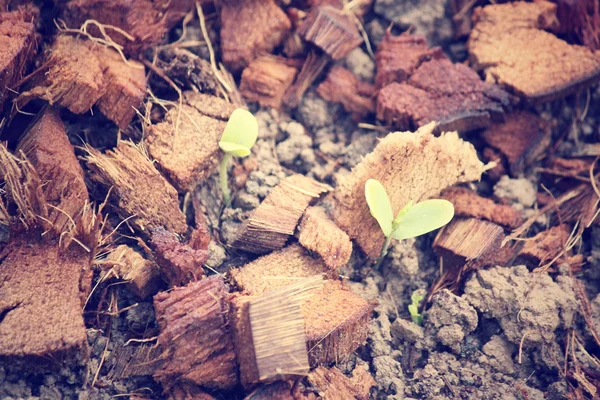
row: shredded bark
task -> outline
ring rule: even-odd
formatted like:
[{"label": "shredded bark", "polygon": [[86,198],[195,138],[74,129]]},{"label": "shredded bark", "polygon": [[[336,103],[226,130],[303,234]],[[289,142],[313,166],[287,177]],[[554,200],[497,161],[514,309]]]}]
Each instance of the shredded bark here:
[{"label": "shredded bark", "polygon": [[566,224],[562,224],[541,232],[536,235],[532,238],[526,239],[524,245],[519,253],[519,258],[528,264],[536,267],[555,259],[556,257],[560,257],[559,263],[567,259],[572,254],[571,250],[561,255],[567,246],[571,232],[571,228]]},{"label": "shredded bark", "polygon": [[369,96],[364,96],[360,93],[361,87],[361,83],[353,73],[341,66],[334,66],[329,72],[326,79],[317,87],[317,93],[327,101],[341,103],[346,111],[353,113],[356,120],[363,119],[370,114],[374,114],[375,110],[375,100]]},{"label": "shredded bark", "polygon": [[299,221],[307,207],[324,193],[330,190],[330,187],[305,176],[296,174],[289,177],[280,182],[253,212],[240,229],[240,233],[233,243],[232,247],[259,254],[284,247],[289,237],[293,235]]},{"label": "shredded bark", "polygon": [[320,365],[308,375],[307,380],[324,398],[331,399],[350,399],[367,400],[369,397],[369,392],[371,387],[375,386],[376,382],[373,378],[364,368],[360,367],[355,368],[353,372],[354,376],[351,378],[345,375],[336,367],[327,368]]},{"label": "shredded bark", "polygon": [[107,272],[112,269],[121,279],[128,282],[127,287],[132,293],[142,299],[147,299],[157,293],[161,282],[160,271],[156,263],[146,259],[139,253],[127,245],[120,245],[112,250],[102,263],[103,270]]},{"label": "shredded bark", "polygon": [[[215,95],[219,86],[219,82],[216,77],[209,62],[201,58],[187,50],[175,47],[169,47],[160,50],[157,65],[165,74],[183,90],[197,89],[200,92]],[[160,84],[160,82],[155,83]]]},{"label": "shredded bark", "polygon": [[305,212],[298,228],[298,240],[301,245],[311,251],[315,252],[321,256],[321,257],[329,269],[336,270],[348,263],[352,252],[352,244],[348,235],[337,226],[328,216],[322,207],[309,207]]},{"label": "shredded bark", "polygon": [[376,221],[371,215],[365,199],[364,190],[366,181],[371,178],[379,180],[387,191],[393,209],[396,213],[410,201],[421,201],[437,195],[445,188],[460,182],[466,182],[480,179],[484,166],[479,160],[473,145],[458,138],[457,132],[447,132],[436,138],[432,133],[434,128],[433,123],[423,127],[416,132],[398,132],[390,134],[380,141],[373,152],[369,154],[347,175],[339,178],[339,185],[332,195],[335,202],[332,214],[333,219],[351,238],[356,240],[361,249],[372,259],[378,256],[384,240],[384,236]]},{"label": "shredded bark", "polygon": [[279,109],[282,103],[283,97],[286,91],[292,84],[298,72],[296,67],[289,65],[290,63],[280,57],[268,56],[263,56],[251,62],[248,67],[243,70],[241,80],[240,89],[240,93],[248,100],[257,102],[261,105]]},{"label": "shredded bark", "polygon": [[487,81],[496,82],[528,101],[534,103],[545,102],[580,90],[591,85],[600,80],[600,53],[594,53],[589,48],[569,44],[546,30],[558,28],[555,4],[544,1],[530,3],[522,2],[489,5],[475,10],[473,16],[475,24],[468,42],[471,63],[476,70],[485,72]]}]

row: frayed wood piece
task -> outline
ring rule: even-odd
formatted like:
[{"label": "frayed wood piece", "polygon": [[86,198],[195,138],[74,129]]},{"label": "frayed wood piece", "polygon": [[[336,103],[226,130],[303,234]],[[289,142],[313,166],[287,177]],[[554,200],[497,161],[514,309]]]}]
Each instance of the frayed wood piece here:
[{"label": "frayed wood piece", "polygon": [[505,157],[511,176],[517,176],[523,173],[528,166],[532,164],[535,159],[543,155],[550,143],[550,128],[549,123],[543,120],[535,114],[523,111],[517,111],[508,115],[505,121],[500,123],[494,123],[481,134],[486,143],[493,148],[498,150]]},{"label": "frayed wood piece", "polygon": [[160,347],[155,343],[144,343],[140,345],[131,344],[127,345],[115,346],[107,365],[109,371],[106,378],[113,380],[119,380],[137,376],[151,376],[154,372],[161,364],[163,360],[161,357],[162,351]]},{"label": "frayed wood piece", "polygon": [[405,35],[393,36],[391,30],[387,30],[385,35],[378,47],[375,55],[376,67],[376,73],[375,82],[377,88],[381,88],[393,82],[401,83],[407,80],[422,63],[434,59],[447,59],[440,47],[435,47],[429,48],[425,38],[421,36]]},{"label": "frayed wood piece", "polygon": [[351,378],[345,375],[336,367],[328,368],[319,366],[308,375],[307,382],[316,390],[320,397],[327,399],[345,399],[368,400],[370,390],[376,383],[373,377],[362,367],[356,367]]},{"label": "frayed wood piece", "polygon": [[[193,9],[195,0],[162,1],[142,0],[133,0],[124,2],[119,0],[72,0],[64,1],[61,10],[61,17],[69,28],[78,29],[88,20],[93,20],[106,26],[105,31],[116,44],[122,47],[125,53],[136,58],[145,50],[163,42],[167,36],[168,31]],[[99,29],[93,25],[88,27],[88,33],[95,37],[104,38]],[[118,29],[110,28],[112,26]]]},{"label": "frayed wood piece", "polygon": [[57,235],[69,230],[83,211],[88,199],[88,192],[84,180],[84,173],[75,155],[73,146],[69,142],[64,125],[56,109],[48,107],[39,113],[35,120],[31,123],[16,149],[17,154],[24,154],[35,169],[42,184],[42,188],[48,208],[47,220],[52,226]]},{"label": "frayed wood piece", "polygon": [[242,77],[240,87],[240,93],[248,100],[257,102],[261,105],[279,109],[282,103],[283,97],[286,91],[291,85],[299,70],[280,57],[270,56],[263,56],[251,62],[247,68],[242,72]]},{"label": "frayed wood piece", "polygon": [[128,218],[128,222],[143,232],[161,227],[183,236],[187,231],[187,227],[185,217],[179,208],[177,192],[160,174],[149,159],[141,151],[133,142],[121,141],[115,149],[102,153],[89,146],[85,148],[88,154],[85,158],[87,165],[93,171],[91,178],[111,189],[110,194],[117,207],[117,211],[123,219]]},{"label": "frayed wood piece", "polygon": [[444,189],[457,183],[479,180],[483,171],[483,165],[479,160],[475,149],[471,144],[460,139],[456,132],[447,132],[436,138],[432,133],[435,126],[432,122],[415,132],[396,132],[390,134],[380,141],[372,153],[368,154],[348,175],[339,178],[339,184],[332,196],[335,203],[332,213],[333,221],[351,237],[370,258],[374,259],[379,255],[384,239],[383,233],[376,221],[371,215],[364,194],[366,181],[372,178],[380,181],[388,193],[393,209],[396,213],[410,201],[418,202],[437,195]]},{"label": "frayed wood piece", "polygon": [[323,275],[327,270],[325,266],[321,260],[311,257],[307,251],[297,244],[292,244],[280,250],[276,250],[251,262],[240,268],[232,269],[230,272],[231,277],[235,283],[244,293],[254,296],[260,295],[268,291],[283,287],[292,284],[299,279],[308,278],[317,275]]},{"label": "frayed wood piece", "polygon": [[37,49],[38,44],[35,37],[36,33],[36,28],[27,10],[21,9],[11,12],[2,12],[6,8],[0,9],[0,49],[3,49],[0,53],[0,115],[3,111],[4,107],[9,100],[13,98],[14,91],[18,91],[18,84],[24,75],[27,64],[31,61]]},{"label": "frayed wood piece", "polygon": [[302,175],[292,175],[279,183],[244,223],[240,229],[240,233],[233,243],[232,247],[259,254],[282,248],[290,237],[294,234],[297,224],[305,210],[312,202],[331,189],[328,185],[323,184]]},{"label": "frayed wood piece", "polygon": [[99,109],[122,129],[128,125],[135,114],[135,109],[141,105],[146,89],[146,80],[143,65],[135,61],[128,61],[127,65],[117,52],[95,43],[66,35],[58,35],[48,52],[43,66],[35,72],[28,87],[16,100],[21,107],[34,98],[46,99],[50,104],[59,104],[74,113],[81,114],[90,110],[94,104],[98,104]]},{"label": "frayed wood piece", "polygon": [[330,61],[330,57],[318,51],[319,50],[314,50],[309,53],[295,82],[286,92],[283,98],[283,103],[290,108],[295,108],[300,102],[305,92],[312,84]]},{"label": "frayed wood piece", "polygon": [[163,349],[162,357],[164,361],[161,367],[154,372],[153,378],[161,383],[167,393],[177,384],[190,384],[213,389],[230,389],[238,384],[236,357],[231,329],[227,321],[230,305],[228,290],[221,277],[215,276],[174,289],[168,292],[162,292],[154,297],[154,305],[160,330],[158,343]]},{"label": "frayed wood piece", "polygon": [[203,265],[209,258],[208,246],[210,241],[210,237],[206,240],[194,240],[194,233],[192,233],[192,237],[187,243],[182,243],[176,235],[161,228],[151,231],[151,246],[153,247],[156,261],[159,266],[163,276],[170,287],[182,286],[190,282],[202,279],[204,272]]},{"label": "frayed wood piece", "polygon": [[382,88],[377,98],[377,118],[398,129],[414,129],[435,120],[438,124],[438,129],[464,132],[488,126],[492,120],[502,120],[504,111],[510,104],[510,96],[497,86],[482,81],[474,70],[462,64],[454,64],[446,59],[436,59],[421,64],[405,83],[394,82]]},{"label": "frayed wood piece", "polygon": [[157,66],[183,90],[196,89],[203,93],[216,95],[220,84],[215,75],[209,62],[189,51],[181,48],[173,47],[169,47],[160,50],[157,62]]},{"label": "frayed wood piece", "polygon": [[0,290],[0,364],[26,369],[30,373],[56,370],[57,365],[69,367],[87,364],[89,356],[88,344],[82,310],[85,301],[90,290],[92,274],[90,266],[94,255],[87,252],[79,246],[74,246],[69,249],[61,248],[58,238],[52,239],[42,238],[39,231],[33,230],[26,233],[13,235],[0,254],[2,265],[0,269],[0,280],[3,284]]},{"label": "frayed wood piece", "polygon": [[348,263],[352,252],[352,244],[347,234],[343,231],[331,220],[322,207],[314,206],[316,207],[310,207],[306,210],[298,228],[297,236],[300,244],[307,249],[317,253],[331,270],[337,270],[344,265]]},{"label": "frayed wood piece", "polygon": [[461,217],[467,217],[484,219],[507,228],[513,229],[518,227],[523,221],[521,213],[511,206],[498,204],[491,199],[485,198],[480,196],[475,192],[463,187],[450,187],[442,192],[440,197],[449,201],[454,205],[455,215]]},{"label": "frayed wood piece", "polygon": [[174,387],[169,391],[167,399],[170,400],[216,400],[216,398],[204,391],[196,385],[184,384],[179,384]]},{"label": "frayed wood piece", "polygon": [[260,54],[269,53],[277,46],[281,44],[291,29],[291,22],[281,8],[272,0],[226,0],[221,2],[220,20],[221,24],[221,49],[224,64],[233,72],[239,72]]},{"label": "frayed wood piece", "polygon": [[570,250],[561,256],[561,253],[567,248],[572,229],[567,224],[562,224],[541,232],[531,238],[527,239],[518,254],[518,259],[530,266],[537,267],[542,265],[559,257],[558,263],[567,259],[572,253]]},{"label": "frayed wood piece", "polygon": [[223,99],[215,96],[199,93],[192,91],[183,92],[185,103],[194,108],[202,114],[212,118],[224,121],[227,121],[233,112],[237,108],[234,104],[230,103]]},{"label": "frayed wood piece", "polygon": [[297,31],[305,40],[312,43],[318,47],[334,60],[338,60],[344,57],[352,50],[361,44],[363,40],[354,21],[350,17],[344,9],[327,4],[323,4],[312,8],[306,17],[298,27]]},{"label": "frayed wood piece", "polygon": [[493,223],[473,218],[454,218],[450,223],[439,232],[434,241],[433,248],[435,252],[438,256],[443,258],[443,265],[445,270],[456,270],[466,266],[466,269],[476,269],[495,262],[501,247],[501,244],[504,238],[504,232],[501,227]]},{"label": "frayed wood piece", "polygon": [[592,52],[589,48],[569,44],[548,31],[559,27],[556,12],[556,4],[545,1],[537,1],[532,3],[521,2],[491,5],[475,8],[473,15],[474,26],[467,44],[470,55],[470,63],[478,71],[484,71],[487,81],[496,82],[531,103],[546,102],[581,90],[592,85],[600,80],[600,53]]},{"label": "frayed wood piece", "polygon": [[120,245],[112,250],[102,263],[103,270],[106,271],[113,269],[120,278],[128,282],[127,287],[132,293],[142,299],[146,299],[157,293],[161,281],[160,276],[160,271],[156,263],[146,259],[139,253],[127,245]]},{"label": "frayed wood piece", "polygon": [[318,86],[317,93],[327,101],[342,103],[345,110],[353,114],[356,120],[360,120],[375,112],[375,101],[372,97],[363,96],[360,92],[361,83],[353,73],[341,66],[335,65],[329,72],[326,79]]}]

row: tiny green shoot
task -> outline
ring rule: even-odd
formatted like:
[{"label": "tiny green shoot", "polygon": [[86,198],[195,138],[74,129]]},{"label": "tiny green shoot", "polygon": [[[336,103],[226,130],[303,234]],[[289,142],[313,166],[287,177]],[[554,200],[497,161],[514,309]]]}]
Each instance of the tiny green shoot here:
[{"label": "tiny green shoot", "polygon": [[415,204],[411,201],[402,208],[394,219],[391,203],[386,190],[380,182],[374,179],[368,179],[365,185],[365,195],[371,214],[377,221],[386,238],[374,269],[379,269],[381,262],[386,255],[392,238],[401,240],[422,235],[446,225],[454,217],[454,208],[451,202],[441,199],[430,199]]},{"label": "tiny green shoot", "polygon": [[220,165],[220,182],[225,205],[228,206],[231,199],[231,194],[228,185],[227,167],[230,160],[233,156],[244,157],[248,156],[257,139],[258,131],[258,124],[256,118],[247,110],[238,108],[231,114],[219,143],[219,147],[225,152],[225,154]]},{"label": "tiny green shoot", "polygon": [[423,321],[423,315],[419,313],[419,306],[421,301],[423,300],[424,296],[415,291],[411,297],[412,304],[408,305],[408,310],[411,316],[413,323],[418,325],[422,325]]}]

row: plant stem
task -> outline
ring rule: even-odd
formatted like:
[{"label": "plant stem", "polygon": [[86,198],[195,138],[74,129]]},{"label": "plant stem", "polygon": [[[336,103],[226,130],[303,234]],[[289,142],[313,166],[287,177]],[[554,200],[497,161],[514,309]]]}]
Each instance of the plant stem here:
[{"label": "plant stem", "polygon": [[231,199],[231,195],[228,186],[228,182],[227,167],[229,162],[232,157],[231,153],[226,153],[222,160],[220,166],[220,178],[221,188],[223,195],[223,199],[226,207],[228,206]]},{"label": "plant stem", "polygon": [[382,247],[379,257],[376,264],[375,263],[374,269],[378,271],[382,262],[386,255],[392,238],[392,234],[388,235],[390,236],[387,236]]}]

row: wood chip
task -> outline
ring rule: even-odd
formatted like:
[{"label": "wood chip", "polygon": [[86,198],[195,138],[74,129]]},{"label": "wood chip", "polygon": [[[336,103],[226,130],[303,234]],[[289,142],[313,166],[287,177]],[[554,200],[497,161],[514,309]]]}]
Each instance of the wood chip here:
[{"label": "wood chip", "polygon": [[162,176],[155,168],[153,164],[141,151],[136,145],[130,142],[121,141],[116,148],[103,153],[91,147],[87,147],[88,155],[84,158],[88,166],[93,172],[90,178],[112,189],[110,193],[117,206],[117,211],[123,219],[128,218],[128,222],[142,232],[163,227],[169,231],[183,236],[187,231],[187,226],[185,217],[179,208],[178,196],[176,191]]},{"label": "wood chip", "polygon": [[22,10],[10,12],[0,12],[0,49],[3,49],[0,53],[0,113],[2,113],[4,108],[9,100],[13,98],[14,93],[10,89],[18,92],[17,84],[24,75],[26,66],[31,60],[36,51],[38,42],[35,39],[36,30],[35,25],[30,19],[27,19],[27,13]]},{"label": "wood chip", "polygon": [[367,400],[369,397],[370,388],[376,384],[372,376],[363,368],[359,367],[355,368],[354,373],[355,377],[351,378],[343,374],[337,367],[327,368],[320,366],[308,375],[307,380],[317,391],[320,397],[326,399],[340,399],[338,400],[348,399]]},{"label": "wood chip", "polygon": [[329,186],[318,182],[310,178],[297,174],[289,177],[280,182],[253,212],[240,229],[240,233],[233,243],[232,247],[259,254],[284,247],[289,237],[293,235],[297,225],[302,215],[311,202],[317,199],[324,193],[330,190]]},{"label": "wood chip", "polygon": [[351,239],[355,239],[364,252],[373,260],[379,255],[384,239],[383,233],[376,221],[371,215],[365,199],[364,190],[366,181],[371,178],[379,180],[387,191],[394,211],[397,212],[411,200],[417,202],[437,195],[444,189],[457,183],[479,180],[483,170],[483,165],[479,160],[473,146],[459,138],[456,132],[445,133],[438,137],[433,136],[434,124],[430,124],[414,132],[398,132],[390,134],[380,141],[372,153],[368,154],[348,175],[339,178],[339,185],[333,193],[334,205],[332,215],[334,222],[348,234]]},{"label": "wood chip", "polygon": [[251,62],[248,67],[243,70],[240,88],[240,93],[248,100],[257,102],[261,105],[280,109],[284,94],[293,82],[299,70],[280,57],[268,56],[263,56]]},{"label": "wood chip", "polygon": [[261,257],[242,267],[230,271],[231,277],[237,286],[245,293],[253,296],[257,296],[269,291],[289,285],[302,278],[306,278],[317,275],[323,275],[327,270],[325,266],[321,260],[311,257],[309,253],[300,246],[296,244],[292,244],[280,250],[276,250],[269,254]]},{"label": "wood chip", "polygon": [[375,113],[375,100],[370,97],[361,95],[359,92],[361,84],[358,79],[353,73],[341,66],[334,66],[329,72],[326,79],[317,87],[317,93],[326,100],[328,101],[341,103],[346,111],[354,114],[357,120],[363,119],[370,114]]},{"label": "wood chip", "polygon": [[39,370],[55,371],[58,365],[69,367],[76,365],[86,365],[89,357],[88,342],[82,312],[82,307],[90,290],[92,274],[90,267],[93,255],[76,246],[67,251],[59,247],[58,239],[50,240],[41,238],[40,232],[33,231],[27,234],[13,235],[0,254],[2,265],[0,269],[0,312],[0,363],[9,363],[15,367],[27,368],[28,372]]},{"label": "wood chip", "polygon": [[434,59],[446,59],[445,55],[440,47],[428,48],[426,39],[422,36],[404,35],[395,36],[388,30],[377,48],[375,56],[376,66],[376,75],[375,80],[377,88],[381,88],[393,82],[400,83],[406,81],[419,66],[424,62]]},{"label": "wood chip", "polygon": [[277,46],[281,44],[291,29],[291,22],[287,16],[273,0],[226,0],[221,2],[220,20],[221,24],[221,47],[223,62],[233,72],[237,72],[248,66],[250,62],[262,53],[269,53]]},{"label": "wood chip", "polygon": [[591,51],[588,47],[570,45],[546,30],[558,28],[555,4],[544,1],[537,1],[532,3],[520,2],[490,5],[475,9],[473,19],[475,24],[468,42],[471,63],[476,70],[485,72],[486,81],[496,82],[529,102],[538,103],[562,97],[590,86],[600,80],[600,53]]},{"label": "wood chip", "polygon": [[[217,94],[220,85],[212,69],[210,62],[185,49],[176,47],[168,47],[159,50],[159,57],[156,65],[183,90],[195,89],[201,92],[213,95]],[[162,84],[167,87],[169,83],[163,82]]]},{"label": "wood chip", "polygon": [[448,225],[441,230],[435,239],[433,245],[434,251],[438,256],[443,258],[444,269],[458,269],[464,266],[468,269],[476,269],[494,262],[495,258],[500,250],[501,244],[504,238],[504,232],[501,227],[493,223],[473,218],[454,218]]},{"label": "wood chip", "polygon": [[[571,233],[571,228],[566,224],[561,224],[541,232],[524,242],[524,245],[519,252],[518,257],[529,265],[536,267],[540,266],[559,257],[561,252],[565,249]],[[564,260],[573,253],[569,251],[564,254],[559,262]]]},{"label": "wood chip", "polygon": [[514,229],[520,226],[523,221],[521,213],[511,206],[498,204],[491,199],[485,198],[480,196],[475,192],[463,187],[452,187],[443,191],[440,197],[449,201],[454,205],[455,215],[461,217],[467,217],[483,219],[487,220],[504,227]]},{"label": "wood chip", "polygon": [[135,114],[135,108],[140,106],[146,92],[146,79],[143,65],[135,61],[124,62],[116,51],[101,46],[92,42],[65,35],[59,35],[50,48],[43,66],[32,77],[32,81],[27,91],[22,93],[17,100],[21,107],[34,97],[46,100],[51,104],[57,103],[74,113],[81,114],[90,110],[97,103],[101,111],[121,128],[126,128]]},{"label": "wood chip", "polygon": [[[195,0],[183,0],[172,2],[160,2],[149,0],[133,0],[125,2],[118,0],[67,0],[62,3],[61,17],[69,28],[78,29],[88,20],[94,20],[102,24],[115,26],[126,32],[129,38],[114,29],[106,29],[111,39],[123,47],[127,55],[136,57],[145,50],[163,42],[169,30],[194,8]],[[91,25],[88,30],[93,36],[103,38],[97,27]]]},{"label": "wood chip", "polygon": [[75,155],[73,146],[69,142],[64,125],[56,109],[49,107],[40,112],[28,128],[17,148],[17,153],[22,152],[32,164],[43,183],[43,191],[46,203],[50,205],[47,219],[59,234],[71,228],[73,223],[81,214],[88,200],[88,192],[84,180],[84,173]]},{"label": "wood chip", "polygon": [[499,120],[503,118],[504,108],[509,106],[509,97],[507,93],[495,86],[481,81],[476,72],[462,64],[454,64],[445,58],[422,63],[406,82],[400,83],[395,82],[381,88],[377,100],[377,118],[398,129],[413,129],[424,125],[432,121],[437,121],[441,130],[456,130],[463,132],[488,126],[492,120]]},{"label": "wood chip", "polygon": [[162,292],[154,297],[154,305],[160,330],[158,342],[164,349],[163,354],[164,363],[153,375],[156,380],[161,383],[167,392],[174,386],[181,383],[187,383],[213,389],[231,389],[238,383],[236,358],[233,340],[227,321],[230,306],[228,293],[222,278],[215,276],[174,289],[168,292]]},{"label": "wood chip", "polygon": [[128,282],[127,287],[132,293],[142,299],[146,299],[156,294],[161,282],[160,271],[157,265],[153,262],[144,258],[142,255],[127,245],[120,245],[111,251],[102,264],[104,271],[114,270],[117,275],[123,280]]},{"label": "wood chip", "polygon": [[511,176],[517,176],[525,172],[526,167],[532,164],[535,159],[544,154],[545,151],[550,143],[550,128],[549,123],[543,120],[536,115],[525,111],[518,111],[508,115],[503,123],[494,123],[483,132],[482,136],[488,145],[502,153],[506,159]]},{"label": "wood chip", "polygon": [[363,40],[356,25],[350,16],[349,12],[333,6],[329,4],[324,4],[312,8],[306,17],[298,27],[297,31],[305,40],[314,44],[326,53],[331,59],[336,60],[343,58],[352,50],[361,44]]},{"label": "wood chip", "polygon": [[309,207],[305,212],[298,228],[298,239],[300,244],[304,247],[319,254],[327,266],[332,270],[336,270],[348,263],[352,252],[352,244],[348,235],[337,226],[328,216],[322,207]]}]

